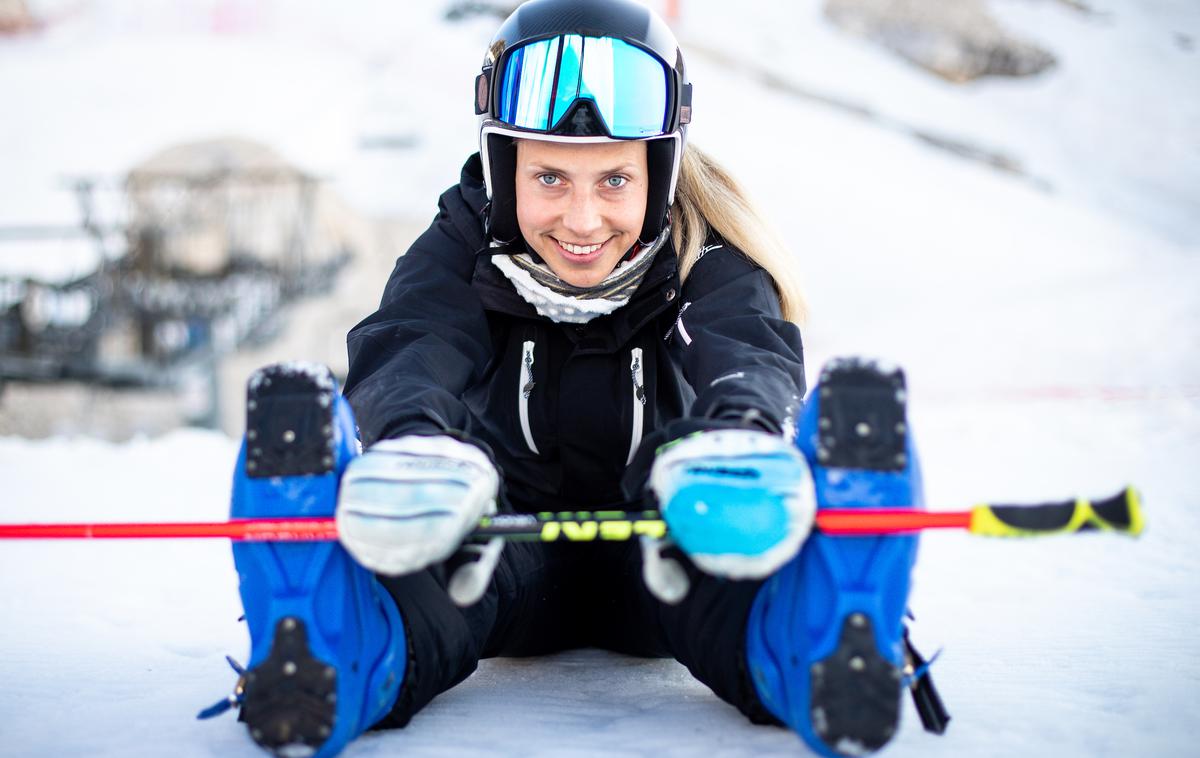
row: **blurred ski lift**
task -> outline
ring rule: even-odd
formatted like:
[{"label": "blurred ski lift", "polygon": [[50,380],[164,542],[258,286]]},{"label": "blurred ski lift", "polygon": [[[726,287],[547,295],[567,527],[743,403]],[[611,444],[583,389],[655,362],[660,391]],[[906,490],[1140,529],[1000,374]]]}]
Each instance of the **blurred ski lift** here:
[{"label": "blurred ski lift", "polygon": [[353,252],[340,207],[319,179],[290,165],[267,147],[240,139],[223,139],[172,146],[135,167],[121,180],[81,176],[68,182],[78,201],[81,224],[73,228],[28,227],[0,230],[0,240],[31,246],[66,240],[94,246],[93,270],[57,277],[0,275],[0,379],[33,382],[79,381],[110,386],[182,388],[208,382],[212,396],[197,422],[214,423],[216,366],[220,357],[243,346],[265,343],[280,329],[280,310],[296,300],[329,291]]}]

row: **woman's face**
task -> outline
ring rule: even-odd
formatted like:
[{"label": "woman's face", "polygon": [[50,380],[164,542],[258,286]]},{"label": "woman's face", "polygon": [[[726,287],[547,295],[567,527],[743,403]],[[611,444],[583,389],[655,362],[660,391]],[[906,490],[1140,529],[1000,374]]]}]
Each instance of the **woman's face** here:
[{"label": "woman's face", "polygon": [[527,140],[517,140],[516,192],[517,218],[521,233],[530,246],[561,280],[578,287],[593,287],[611,273],[638,238],[644,222],[648,190],[647,148],[645,143],[636,141],[586,144],[569,144]]}]

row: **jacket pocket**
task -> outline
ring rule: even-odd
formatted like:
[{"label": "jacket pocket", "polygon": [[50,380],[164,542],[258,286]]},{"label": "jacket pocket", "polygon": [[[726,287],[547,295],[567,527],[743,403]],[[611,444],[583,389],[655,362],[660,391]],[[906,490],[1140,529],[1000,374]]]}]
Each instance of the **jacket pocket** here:
[{"label": "jacket pocket", "polygon": [[631,359],[630,370],[632,382],[632,430],[629,450],[626,465],[632,461],[640,443],[643,435],[644,415],[646,400],[644,381],[643,352],[642,348],[632,348],[631,353]]},{"label": "jacket pocket", "polygon": [[535,385],[533,377],[533,370],[535,342],[531,340],[523,341],[522,357],[517,385],[518,395],[518,412],[521,429],[527,446],[533,454],[540,454],[533,437],[529,417],[529,400]]}]

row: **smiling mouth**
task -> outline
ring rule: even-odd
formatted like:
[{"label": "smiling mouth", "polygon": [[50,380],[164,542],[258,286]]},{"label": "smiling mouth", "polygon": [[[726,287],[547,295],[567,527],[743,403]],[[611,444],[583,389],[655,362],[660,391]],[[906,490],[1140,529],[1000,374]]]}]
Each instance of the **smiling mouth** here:
[{"label": "smiling mouth", "polygon": [[585,245],[578,245],[565,242],[555,238],[555,242],[563,249],[572,255],[583,256],[591,254],[597,251],[605,244],[604,242]]}]

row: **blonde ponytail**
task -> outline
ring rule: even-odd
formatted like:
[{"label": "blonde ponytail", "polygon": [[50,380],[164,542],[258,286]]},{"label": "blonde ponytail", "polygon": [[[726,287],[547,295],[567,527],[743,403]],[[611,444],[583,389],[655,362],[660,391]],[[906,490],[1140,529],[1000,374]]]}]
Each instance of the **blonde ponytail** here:
[{"label": "blonde ponytail", "polygon": [[777,236],[767,225],[738,182],[709,156],[689,143],[684,149],[672,212],[672,235],[675,248],[678,253],[681,280],[685,280],[700,256],[700,252],[710,229],[765,270],[773,278],[784,319],[800,324],[805,319],[807,308],[793,257]]}]

